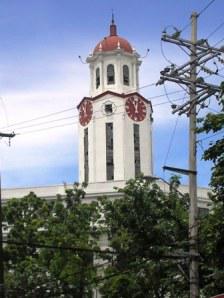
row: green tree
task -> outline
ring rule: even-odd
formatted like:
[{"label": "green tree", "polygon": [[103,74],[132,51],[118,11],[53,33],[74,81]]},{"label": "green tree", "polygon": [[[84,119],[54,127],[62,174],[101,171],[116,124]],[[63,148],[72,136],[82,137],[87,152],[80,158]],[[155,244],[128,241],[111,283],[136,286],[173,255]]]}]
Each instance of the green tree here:
[{"label": "green tree", "polygon": [[[208,134],[213,134],[215,141],[211,141],[204,153],[203,157],[205,160],[209,160],[213,162],[210,185],[212,189],[212,193],[209,195],[212,203],[211,212],[201,220],[200,227],[200,243],[201,265],[201,285],[205,297],[209,297],[224,292],[224,228],[223,213],[224,215],[224,98],[219,99],[220,112],[215,114],[211,113],[207,114],[206,117],[200,120],[200,126],[198,131]],[[221,85],[222,95],[224,92],[224,81]]]},{"label": "green tree", "polygon": [[[3,208],[4,220],[7,224],[8,233],[7,236],[7,240],[13,243],[15,242],[20,244],[31,243],[39,243],[39,231],[43,226],[44,221],[47,220],[50,213],[50,207],[47,202],[37,197],[34,193],[32,193],[19,200],[14,198],[14,199],[9,200]],[[36,286],[38,286],[38,280],[37,276],[39,273],[38,259],[39,253],[37,248],[20,245],[15,245],[8,245],[4,248],[6,275],[6,288],[7,296],[12,297],[26,297],[25,292],[35,289],[34,282],[37,282]]]},{"label": "green tree", "polygon": [[219,103],[220,108],[220,112],[215,114],[213,113],[208,113],[205,118],[199,119],[200,126],[198,129],[198,133],[214,134],[215,141],[210,141],[208,148],[204,152],[203,156],[204,160],[209,160],[213,162],[210,185],[212,187],[213,193],[212,200],[215,201],[215,200],[224,202],[224,143],[224,99],[220,98]]},{"label": "green tree", "polygon": [[104,215],[101,222],[102,232],[107,233],[109,244],[116,253],[116,256],[110,263],[105,272],[105,276],[99,280],[103,297],[108,298],[118,298],[134,297],[139,298],[184,297],[188,297],[188,283],[183,274],[182,269],[187,270],[187,265],[183,258],[179,257],[183,254],[183,250],[187,251],[188,224],[187,199],[179,196],[177,191],[173,187],[171,192],[167,194],[162,191],[156,184],[151,181],[146,181],[141,177],[135,180],[130,180],[127,184],[124,189],[119,189],[121,197],[115,200],[110,200],[104,197],[100,201],[100,212]]},{"label": "green tree", "polygon": [[[8,201],[4,208],[4,219],[9,229],[7,238],[9,243],[5,246],[6,268],[6,281],[7,297],[83,297],[91,297],[92,291],[92,284],[91,282],[95,275],[95,270],[93,266],[93,254],[90,249],[97,247],[97,231],[94,226],[94,222],[98,219],[96,203],[86,204],[82,201],[85,194],[84,190],[76,184],[73,189],[67,189],[65,198],[58,196],[56,200],[50,201],[38,198],[33,192],[21,199],[13,199]],[[58,249],[58,247],[65,247],[68,249]],[[83,250],[75,250],[74,247],[79,248]],[[39,248],[37,244],[41,244]]]}]

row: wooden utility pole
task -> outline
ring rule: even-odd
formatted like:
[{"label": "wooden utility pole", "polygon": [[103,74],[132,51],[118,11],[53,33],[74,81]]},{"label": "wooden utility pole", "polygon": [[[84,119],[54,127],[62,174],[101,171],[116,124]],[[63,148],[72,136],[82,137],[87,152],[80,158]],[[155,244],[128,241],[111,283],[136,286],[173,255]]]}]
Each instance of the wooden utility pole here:
[{"label": "wooden utility pole", "polygon": [[197,93],[196,83],[197,75],[197,51],[196,47],[197,39],[197,13],[193,13],[191,16],[191,22],[192,26],[191,39],[192,44],[191,47],[190,62],[191,60],[190,69],[190,79],[191,83],[189,87],[190,102],[189,117],[189,178],[189,193],[190,199],[189,222],[189,234],[190,256],[189,276],[190,284],[190,298],[195,298],[199,297],[199,286],[198,263],[198,217],[197,194],[197,184],[196,145],[196,107],[195,100]]},{"label": "wooden utility pole", "polygon": [[177,113],[180,115],[186,113],[189,118],[189,166],[188,170],[181,170],[188,174],[189,178],[189,194],[190,198],[189,219],[189,255],[190,259],[189,270],[190,292],[190,298],[199,298],[200,294],[199,289],[199,275],[198,270],[199,264],[198,241],[198,217],[197,194],[197,162],[196,143],[197,145],[196,134],[197,108],[198,104],[202,107],[205,100],[213,95],[219,96],[221,90],[220,86],[215,85],[205,82],[204,77],[197,77],[197,68],[203,71],[209,72],[210,75],[218,73],[218,67],[214,72],[203,65],[215,57],[220,61],[224,60],[219,57],[224,52],[224,48],[219,48],[211,47],[206,39],[197,40],[197,20],[198,14],[194,11],[191,16],[191,40],[187,40],[180,37],[182,32],[177,30],[173,35],[169,35],[165,32],[163,32],[162,40],[168,42],[173,43],[179,46],[184,47],[189,51],[190,60],[177,68],[173,63],[160,72],[161,76],[157,84],[158,85],[162,84],[166,81],[177,83],[179,85],[184,85],[188,88],[189,100],[180,106],[172,106],[173,110],[173,113]]},{"label": "wooden utility pole", "polygon": [[[4,278],[4,261],[3,244],[3,239],[2,222],[2,203],[1,178],[1,172],[0,175],[0,298],[5,298]],[[15,134],[13,133],[1,133],[0,131],[0,138],[5,138],[5,137],[9,138],[9,140],[15,136]]]}]

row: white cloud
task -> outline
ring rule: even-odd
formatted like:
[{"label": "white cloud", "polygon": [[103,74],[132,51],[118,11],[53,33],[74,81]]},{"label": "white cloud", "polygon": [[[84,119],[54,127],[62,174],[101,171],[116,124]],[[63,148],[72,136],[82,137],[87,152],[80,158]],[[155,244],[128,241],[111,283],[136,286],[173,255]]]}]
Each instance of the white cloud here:
[{"label": "white cloud", "polygon": [[[48,114],[74,107],[75,108],[83,96],[87,96],[89,92],[89,72],[88,65],[83,65],[77,58],[76,63],[72,64],[70,60],[62,63],[53,63],[51,58],[48,64],[46,56],[42,63],[37,62],[21,66],[14,72],[9,68],[5,69],[3,80],[10,80],[9,84],[1,94],[0,111],[1,115],[0,126],[3,127],[28,120]],[[36,169],[36,176],[40,174],[39,168],[47,169],[74,166],[77,172],[77,124],[70,126],[59,127],[43,131],[22,135],[23,132],[37,130],[78,121],[78,117],[71,118],[42,125],[40,123],[65,117],[69,117],[77,115],[77,110],[73,109],[64,113],[34,121],[9,127],[9,131],[15,130],[16,133],[22,133],[12,140],[12,147],[5,146],[3,140],[0,148],[3,173],[9,171],[13,172],[13,179],[19,180],[21,173],[26,171],[24,181],[28,181],[29,172],[28,169],[32,169],[32,173]],[[144,60],[140,70],[140,78],[141,86],[153,83],[158,81],[161,69],[166,65],[159,54],[151,53],[148,58]],[[172,126],[177,116],[172,115],[170,105],[156,105],[167,100],[166,96],[151,100],[155,105],[153,114],[155,133],[158,127],[163,127]],[[164,90],[162,86],[157,87],[153,86],[148,88],[140,89],[140,91],[145,97],[150,98],[157,95],[164,94]],[[168,86],[168,92],[178,90],[173,86]],[[181,97],[177,95],[171,99]],[[23,129],[23,126],[31,126]],[[32,126],[37,123],[39,126]],[[26,82],[27,75],[29,77]]]}]

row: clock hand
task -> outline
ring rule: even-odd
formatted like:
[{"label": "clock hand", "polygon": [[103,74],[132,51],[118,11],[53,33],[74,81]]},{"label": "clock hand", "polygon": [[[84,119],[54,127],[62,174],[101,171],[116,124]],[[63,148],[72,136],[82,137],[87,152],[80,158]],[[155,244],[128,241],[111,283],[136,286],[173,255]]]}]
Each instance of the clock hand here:
[{"label": "clock hand", "polygon": [[138,113],[138,100],[134,99],[133,105],[134,104],[135,113]]},{"label": "clock hand", "polygon": [[87,106],[86,108],[87,103],[83,103],[83,110],[84,116],[85,118],[87,114],[86,111]]}]

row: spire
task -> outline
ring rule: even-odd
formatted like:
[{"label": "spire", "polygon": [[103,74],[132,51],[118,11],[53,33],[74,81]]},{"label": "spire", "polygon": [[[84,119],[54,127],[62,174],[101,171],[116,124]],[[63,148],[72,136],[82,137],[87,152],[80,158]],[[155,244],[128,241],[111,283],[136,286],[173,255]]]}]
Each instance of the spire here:
[{"label": "spire", "polygon": [[117,34],[117,29],[114,19],[114,14],[112,11],[112,18],[110,28],[110,36],[116,36]]},{"label": "spire", "polygon": [[111,24],[114,24],[114,14],[112,9],[112,19]]}]

